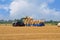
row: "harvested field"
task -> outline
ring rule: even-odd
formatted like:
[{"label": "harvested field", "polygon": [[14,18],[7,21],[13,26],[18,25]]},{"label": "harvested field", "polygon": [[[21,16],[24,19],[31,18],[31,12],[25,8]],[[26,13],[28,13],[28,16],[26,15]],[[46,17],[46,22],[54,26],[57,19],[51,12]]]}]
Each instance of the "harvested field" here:
[{"label": "harvested field", "polygon": [[5,25],[6,24],[0,24],[0,40],[60,40],[60,27],[58,27],[54,25],[48,25],[41,27],[31,27],[33,26],[29,27],[13,27],[13,26],[9,24]]}]

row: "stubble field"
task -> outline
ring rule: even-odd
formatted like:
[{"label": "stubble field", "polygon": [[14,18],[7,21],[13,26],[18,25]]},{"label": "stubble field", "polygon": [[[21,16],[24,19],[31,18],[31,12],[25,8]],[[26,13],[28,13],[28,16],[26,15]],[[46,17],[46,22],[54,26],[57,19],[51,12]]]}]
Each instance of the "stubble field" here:
[{"label": "stubble field", "polygon": [[48,25],[41,27],[31,27],[33,26],[30,27],[26,26],[28,27],[24,26],[26,27],[13,27],[13,26],[9,24],[10,25],[0,24],[0,40],[60,40],[60,27],[58,27],[54,25]]}]

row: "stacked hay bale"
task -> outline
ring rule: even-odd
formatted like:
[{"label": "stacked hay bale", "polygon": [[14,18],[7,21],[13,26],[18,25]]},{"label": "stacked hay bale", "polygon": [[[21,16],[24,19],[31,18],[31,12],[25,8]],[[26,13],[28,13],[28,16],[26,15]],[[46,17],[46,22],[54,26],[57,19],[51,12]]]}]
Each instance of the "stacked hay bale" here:
[{"label": "stacked hay bale", "polygon": [[25,17],[24,20],[23,20],[25,25],[28,26],[38,26],[43,25],[41,24],[45,22],[42,20],[33,20],[33,18],[27,17]]},{"label": "stacked hay bale", "polygon": [[45,22],[41,20],[34,20],[33,22],[33,26],[44,26],[41,24]]},{"label": "stacked hay bale", "polygon": [[31,26],[32,22],[33,19],[29,17],[25,17],[24,20],[23,20],[25,25],[27,26]]}]

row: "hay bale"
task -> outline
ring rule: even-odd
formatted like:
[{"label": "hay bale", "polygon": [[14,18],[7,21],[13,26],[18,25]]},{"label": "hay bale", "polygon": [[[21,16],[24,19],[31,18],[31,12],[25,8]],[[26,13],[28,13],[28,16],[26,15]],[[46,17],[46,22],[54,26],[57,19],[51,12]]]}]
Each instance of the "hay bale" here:
[{"label": "hay bale", "polygon": [[60,27],[60,23],[58,23],[57,26]]}]

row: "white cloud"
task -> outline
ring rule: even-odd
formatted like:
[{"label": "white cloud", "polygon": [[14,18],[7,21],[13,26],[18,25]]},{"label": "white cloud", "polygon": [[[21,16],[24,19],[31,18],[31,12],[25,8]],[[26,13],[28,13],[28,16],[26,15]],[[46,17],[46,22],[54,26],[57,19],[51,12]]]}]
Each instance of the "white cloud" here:
[{"label": "white cloud", "polygon": [[49,3],[53,3],[55,0],[48,0]]},{"label": "white cloud", "polygon": [[2,17],[4,16],[0,14],[0,20],[5,18]]},{"label": "white cloud", "polygon": [[9,11],[9,6],[1,5],[0,4],[0,9],[6,9],[4,10]]},{"label": "white cloud", "polygon": [[59,16],[60,12],[59,10],[58,12],[55,8],[51,9],[49,8],[47,3],[42,3],[40,6],[39,10],[42,15],[43,20],[44,19],[51,20],[60,20]]},{"label": "white cloud", "polygon": [[[15,1],[11,3],[10,8],[11,9],[10,13],[10,17],[17,18],[23,16],[21,17],[25,16],[29,16],[33,15],[36,10],[36,7],[33,6],[36,6],[32,4],[27,2],[28,1],[19,0],[21,1]],[[32,15],[32,13],[33,13],[33,14]]]},{"label": "white cloud", "polygon": [[[9,15],[14,16],[18,16],[21,12],[22,11],[24,11],[21,9],[25,9],[23,8],[28,7],[28,3],[24,1],[20,1],[22,0],[18,1],[20,0],[16,1],[15,1],[11,3],[10,7],[11,11],[10,12],[11,14]],[[18,13],[19,11],[20,13]]]},{"label": "white cloud", "polygon": [[[60,13],[59,11],[56,11],[56,9],[55,8],[51,9],[48,6],[49,3],[53,3],[54,2],[54,0],[40,0],[41,3],[39,4],[39,6],[36,5],[37,2],[36,1],[38,1],[38,0],[34,0],[32,1],[32,0],[16,0],[11,3],[10,8],[12,10],[10,11],[10,16],[11,18],[20,18],[20,17],[24,17],[24,16],[31,16],[37,18],[40,17],[40,18],[47,18],[47,15],[53,15],[53,16],[58,16],[59,13]],[[30,1],[30,2],[27,1]],[[30,3],[30,2],[32,2]],[[34,2],[35,2],[35,3]]]}]

